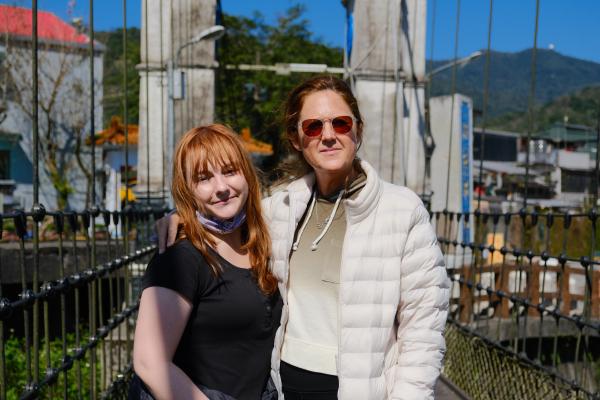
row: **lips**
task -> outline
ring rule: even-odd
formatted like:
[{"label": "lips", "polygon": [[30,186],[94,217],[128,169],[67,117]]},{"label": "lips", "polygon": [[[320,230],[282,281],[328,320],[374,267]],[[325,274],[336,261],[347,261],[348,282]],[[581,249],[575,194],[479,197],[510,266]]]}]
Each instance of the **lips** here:
[{"label": "lips", "polygon": [[221,206],[221,205],[225,205],[229,204],[230,201],[235,198],[235,195],[224,200],[220,200],[212,203],[212,205]]}]

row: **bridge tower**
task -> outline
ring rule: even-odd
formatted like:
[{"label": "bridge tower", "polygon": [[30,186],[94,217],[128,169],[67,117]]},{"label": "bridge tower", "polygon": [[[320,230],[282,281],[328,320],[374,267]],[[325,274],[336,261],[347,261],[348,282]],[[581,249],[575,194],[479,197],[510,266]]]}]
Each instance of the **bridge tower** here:
[{"label": "bridge tower", "polygon": [[425,55],[427,2],[423,0],[346,0],[342,1],[347,11],[347,40],[345,62],[350,68],[354,92],[358,99],[365,123],[364,141],[359,154],[374,165],[383,179],[409,187],[419,194],[424,192],[425,156],[424,144],[425,124]]},{"label": "bridge tower", "polygon": [[[140,85],[138,163],[136,192],[138,199],[144,199],[148,196],[152,202],[161,202],[168,197],[171,171],[170,155],[174,151],[172,147],[185,132],[192,127],[212,122],[214,114],[214,82],[215,48],[214,41],[201,41],[190,44],[194,37],[204,30],[215,25],[217,0],[142,0],[141,62],[137,67],[139,73]],[[172,125],[173,138],[169,138],[169,62],[173,62],[173,121]]]}]

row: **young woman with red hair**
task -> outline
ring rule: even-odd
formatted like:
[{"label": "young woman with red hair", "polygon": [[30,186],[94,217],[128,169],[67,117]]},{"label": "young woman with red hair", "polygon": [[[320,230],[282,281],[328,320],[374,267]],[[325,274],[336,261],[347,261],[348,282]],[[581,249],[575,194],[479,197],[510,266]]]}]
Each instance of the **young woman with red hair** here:
[{"label": "young woman with red hair", "polygon": [[268,268],[270,253],[270,239],[261,209],[259,181],[254,168],[237,135],[225,126],[216,124],[189,130],[178,144],[173,169],[172,193],[179,216],[179,229],[176,243],[150,262],[144,279],[134,343],[134,368],[138,377],[132,386],[129,397],[165,399],[270,399],[268,385],[271,352],[281,313],[281,300],[277,287],[277,281]]}]

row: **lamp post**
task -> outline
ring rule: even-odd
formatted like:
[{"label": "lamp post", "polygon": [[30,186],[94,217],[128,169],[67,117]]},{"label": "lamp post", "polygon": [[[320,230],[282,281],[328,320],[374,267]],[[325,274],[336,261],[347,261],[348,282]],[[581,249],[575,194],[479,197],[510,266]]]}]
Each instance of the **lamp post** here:
[{"label": "lamp post", "polygon": [[[167,65],[168,85],[168,99],[167,122],[167,160],[169,167],[172,165],[173,159],[173,154],[175,142],[174,133],[175,128],[174,115],[174,71],[179,66],[179,62],[182,50],[187,47],[195,44],[201,41],[208,40],[213,40],[215,41],[222,37],[225,32],[225,28],[221,25],[214,25],[202,31],[187,42],[180,46],[177,50],[175,58],[176,59],[170,58]],[[183,78],[180,85],[183,89]],[[169,196],[170,203],[172,200]],[[180,97],[183,98],[184,94]]]},{"label": "lamp post", "polygon": [[435,75],[441,72],[454,66],[454,65],[463,66],[484,54],[482,51],[476,51],[465,57],[456,60],[443,65],[439,67],[434,69],[426,74],[426,79],[429,80]]}]

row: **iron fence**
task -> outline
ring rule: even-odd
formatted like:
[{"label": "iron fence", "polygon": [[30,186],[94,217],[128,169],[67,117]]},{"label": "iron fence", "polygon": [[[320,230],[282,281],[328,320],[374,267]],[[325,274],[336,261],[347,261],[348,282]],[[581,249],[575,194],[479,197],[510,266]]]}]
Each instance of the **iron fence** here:
[{"label": "iron fence", "polygon": [[[134,315],[137,309],[137,293],[136,286],[148,260],[157,248],[150,241],[149,228],[155,219],[163,215],[161,210],[127,208],[123,211],[115,212],[93,209],[82,212],[45,212],[41,207],[33,212],[18,211],[0,215],[0,221],[5,229],[8,221],[15,225],[4,232],[9,239],[0,243],[0,364],[0,398],[95,398],[99,396],[114,398],[123,393],[124,385],[131,370],[131,356]],[[39,228],[34,238],[32,231],[36,225],[44,228],[42,233]]]},{"label": "iron fence", "polygon": [[[513,213],[470,213],[434,212],[432,216],[445,256],[449,275],[452,282],[449,320],[451,341],[457,339],[458,331],[481,340],[477,343],[471,340],[473,346],[483,346],[492,353],[497,351],[529,368],[518,368],[521,378],[511,398],[520,398],[514,393],[537,393],[517,390],[535,390],[541,376],[557,388],[555,395],[548,394],[546,398],[567,398],[557,393],[567,393],[577,398],[600,398],[600,262],[595,253],[599,240],[598,214],[596,208],[591,208],[588,212],[574,214],[524,209]],[[497,385],[480,389],[491,391],[507,390],[504,371],[502,380],[494,377],[498,372],[489,359],[475,358],[468,363],[458,363],[457,358],[465,357],[468,352],[478,350],[456,347],[450,342],[445,373],[451,376],[453,381],[467,384],[473,390],[473,385],[451,369],[461,366],[471,371],[465,376],[485,376]],[[506,398],[483,396],[470,391],[474,398]],[[470,229],[474,232],[465,235]]]}]

